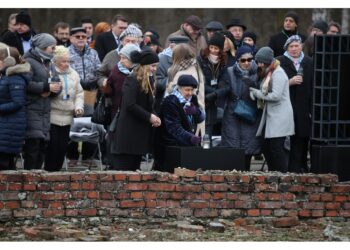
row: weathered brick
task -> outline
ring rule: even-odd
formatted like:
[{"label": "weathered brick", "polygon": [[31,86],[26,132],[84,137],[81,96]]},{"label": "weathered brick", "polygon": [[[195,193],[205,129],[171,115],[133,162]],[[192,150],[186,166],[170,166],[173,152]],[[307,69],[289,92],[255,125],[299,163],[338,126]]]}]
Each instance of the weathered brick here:
[{"label": "weathered brick", "polygon": [[42,193],[41,195],[41,199],[44,200],[66,200],[70,198],[70,193],[66,192],[59,193],[57,192],[53,193],[55,192],[49,192],[47,193]]},{"label": "weathered brick", "polygon": [[95,208],[89,208],[87,209],[79,209],[78,211],[80,215],[85,216],[96,216],[97,212],[97,209]]},{"label": "weathered brick", "polygon": [[243,208],[247,209],[249,208],[253,208],[255,207],[253,202],[251,201],[242,201],[238,200],[240,201],[234,201],[234,208]]},{"label": "weathered brick", "polygon": [[229,185],[225,184],[204,184],[203,187],[205,191],[228,191],[229,189]]},{"label": "weathered brick", "polygon": [[141,192],[131,192],[130,194],[130,198],[135,199],[139,199],[143,198],[143,193]]},{"label": "weathered brick", "polygon": [[350,210],[350,202],[347,202],[343,203],[343,208],[347,210]]},{"label": "weathered brick", "polygon": [[82,190],[95,190],[96,188],[96,183],[92,182],[83,182],[82,185]]},{"label": "weathered brick", "polygon": [[274,210],[266,209],[262,209],[260,210],[261,216],[271,216],[273,211]]},{"label": "weathered brick", "polygon": [[184,199],[184,194],[181,192],[172,192],[171,195],[171,199],[179,200]]},{"label": "weathered brick", "polygon": [[64,208],[64,204],[62,202],[58,202],[54,201],[55,202],[50,202],[48,208],[51,209],[60,209]]},{"label": "weathered brick", "polygon": [[[238,198],[238,194],[234,193],[226,193],[226,198],[229,200],[237,200]],[[210,195],[209,192],[208,194]]]},{"label": "weathered brick", "polygon": [[181,206],[181,205],[179,201],[167,200],[166,203],[166,207],[169,208],[180,208]]},{"label": "weathered brick", "polygon": [[327,210],[325,214],[326,217],[337,217],[338,215],[338,214],[337,210]]},{"label": "weathered brick", "polygon": [[141,175],[142,174],[136,173],[134,174],[132,174],[128,175],[128,179],[129,181],[133,181],[138,182],[142,180]]},{"label": "weathered brick", "polygon": [[224,209],[231,208],[235,208],[235,206],[234,201],[220,200],[216,200],[214,201],[210,201],[209,203],[209,207],[212,208],[226,208]]},{"label": "weathered brick", "polygon": [[100,199],[103,200],[112,200],[113,198],[113,197],[112,193],[106,192],[100,192]]},{"label": "weathered brick", "polygon": [[299,210],[298,215],[301,217],[311,217],[311,210],[306,210],[302,209],[304,210]]},{"label": "weathered brick", "polygon": [[225,175],[225,177],[226,181],[236,183],[238,183],[240,178],[239,179],[239,175]]},{"label": "weathered brick", "polygon": [[193,185],[177,184],[175,190],[175,191],[180,192],[198,192],[202,191],[202,185]]},{"label": "weathered brick", "polygon": [[156,176],[155,174],[143,174],[142,177],[142,181],[148,181],[153,180],[157,177]]},{"label": "weathered brick", "polygon": [[[158,182],[169,182],[169,175],[165,174],[160,174],[156,176],[155,180]],[[193,179],[192,178],[182,177],[182,180],[186,180],[193,181]]]},{"label": "weathered brick", "polygon": [[7,189],[7,185],[5,184],[1,184],[0,182],[0,191],[6,191]]},{"label": "weathered brick", "polygon": [[4,208],[4,206],[5,206],[3,202],[0,201],[0,210]]},{"label": "weathered brick", "polygon": [[70,177],[70,181],[74,182],[77,181],[83,181],[84,180],[84,176],[81,174],[72,174]]},{"label": "weathered brick", "polygon": [[226,194],[222,192],[216,192],[212,194],[212,199],[215,199],[213,200],[218,199],[225,199],[226,198]]},{"label": "weathered brick", "polygon": [[167,179],[171,182],[179,182],[180,181],[180,177],[174,174],[169,174],[168,177],[170,179]]},{"label": "weathered brick", "polygon": [[22,178],[23,178],[23,182],[26,183],[36,183],[40,181],[41,180],[41,176],[35,173],[30,172],[28,173],[23,173]]},{"label": "weathered brick", "polygon": [[163,183],[150,183],[148,189],[154,191],[175,191],[176,186],[175,184]]},{"label": "weathered brick", "polygon": [[99,192],[95,191],[89,191],[91,192],[87,192],[87,198],[92,199],[98,199],[99,197]]},{"label": "weathered brick", "polygon": [[211,180],[211,176],[209,175],[199,175],[197,176],[200,182],[210,182]]},{"label": "weathered brick", "polygon": [[287,218],[288,217],[298,216],[298,211],[296,210],[288,210],[287,214]]},{"label": "weathered brick", "polygon": [[350,217],[350,210],[339,210],[339,215],[343,217]]},{"label": "weathered brick", "polygon": [[254,189],[258,192],[277,192],[278,188],[278,185],[275,183],[268,184],[262,183],[257,183],[254,185]]},{"label": "weathered brick", "polygon": [[145,202],[143,201],[137,201],[127,200],[123,200],[121,201],[120,202],[120,207],[125,208],[127,207],[132,208],[134,207],[135,208],[145,207]]},{"label": "weathered brick", "polygon": [[335,197],[335,201],[338,202],[347,201],[348,199],[348,197],[346,196],[336,195]]},{"label": "weathered brick", "polygon": [[111,208],[116,207],[116,201],[112,200],[99,200],[98,202],[97,200],[97,204],[96,202],[98,208]]},{"label": "weathered brick", "polygon": [[20,183],[9,183],[7,189],[9,191],[20,191],[22,188],[22,184]]},{"label": "weathered brick", "polygon": [[209,207],[209,203],[206,201],[195,201],[191,202],[188,202],[188,207],[191,208],[207,208]]},{"label": "weathered brick", "polygon": [[118,173],[120,174],[116,174],[113,176],[115,181],[122,181],[126,180],[126,176],[127,178],[126,174]]},{"label": "weathered brick", "polygon": [[18,192],[1,192],[0,195],[0,200],[5,201],[16,200],[20,200],[18,194],[20,193]]},{"label": "weathered brick", "polygon": [[171,193],[169,192],[157,192],[157,199],[170,199],[171,195]]},{"label": "weathered brick", "polygon": [[314,217],[323,217],[324,215],[324,210],[312,210],[311,212],[311,216]]},{"label": "weathered brick", "polygon": [[247,215],[253,217],[260,216],[260,210],[258,209],[248,209],[247,211]]},{"label": "weathered brick", "polygon": [[17,209],[13,211],[13,216],[17,218],[36,217],[35,216],[39,215],[43,214],[42,213],[41,209]]},{"label": "weathered brick", "polygon": [[52,188],[50,188],[54,191],[59,190],[67,190],[68,188],[68,183],[54,183],[53,185],[52,183]]},{"label": "weathered brick", "polygon": [[43,217],[61,217],[65,215],[65,211],[61,209],[45,209],[47,210],[43,210],[42,215],[43,213]]},{"label": "weathered brick", "polygon": [[325,184],[328,185],[333,184],[338,182],[338,176],[336,175],[322,175],[320,179],[321,179],[321,184]]},{"label": "weathered brick", "polygon": [[278,193],[268,193],[267,198],[269,200],[280,200],[282,199],[282,195]]},{"label": "weathered brick", "polygon": [[37,186],[37,190],[42,191],[47,191],[51,189],[50,185],[46,183],[39,183]]},{"label": "weathered brick", "polygon": [[123,189],[126,190],[133,190],[137,191],[140,190],[142,191],[143,190],[147,190],[148,188],[148,184],[144,183],[127,183],[123,185]]},{"label": "weathered brick", "polygon": [[283,217],[288,215],[288,210],[282,209],[277,209],[273,210],[273,215],[276,217]]},{"label": "weathered brick", "polygon": [[212,181],[215,182],[224,182],[225,180],[225,179],[224,175],[212,175]]},{"label": "weathered brick", "polygon": [[81,184],[77,182],[72,182],[74,183],[70,183],[69,189],[72,190],[80,190],[81,188]]},{"label": "weathered brick", "polygon": [[285,200],[289,200],[287,201],[291,200],[295,200],[296,197],[295,194],[291,193],[282,193],[282,199]]},{"label": "weathered brick", "polygon": [[310,194],[308,198],[309,201],[319,201],[321,199],[321,195],[319,194]]},{"label": "weathered brick", "polygon": [[129,192],[122,191],[118,192],[116,195],[115,193],[115,198],[118,199],[128,199],[130,195]]},{"label": "weathered brick", "polygon": [[282,202],[270,201],[262,201],[264,202],[259,202],[258,204],[258,208],[269,208],[274,209],[281,208],[282,206]]},{"label": "weathered brick", "polygon": [[325,192],[325,187],[323,186],[307,185],[305,185],[303,189],[304,192],[310,193],[312,192],[317,193],[321,193]]},{"label": "weathered brick", "polygon": [[256,193],[254,194],[256,199],[261,200],[266,200],[267,198],[267,194],[262,192],[258,193]]},{"label": "weathered brick", "polygon": [[98,180],[98,175],[94,173],[89,173],[84,175],[84,180],[89,182],[93,182]]},{"label": "weathered brick", "polygon": [[174,174],[182,177],[192,178],[196,177],[196,171],[195,171],[188,169],[184,168],[181,168],[177,167],[179,168],[174,168]]},{"label": "weathered brick", "polygon": [[37,201],[31,201],[33,200],[28,201],[24,200],[25,201],[21,201],[21,203],[20,207],[23,208],[29,208],[42,207],[42,203]]},{"label": "weathered brick", "polygon": [[333,201],[333,195],[330,193],[323,193],[325,194],[321,194],[321,200],[324,201]]},{"label": "weathered brick", "polygon": [[295,181],[299,183],[303,183],[304,184],[308,182],[308,180],[309,176],[305,175],[299,175],[295,176]]},{"label": "weathered brick", "polygon": [[149,208],[153,208],[157,207],[157,203],[156,200],[147,200],[145,204],[145,207]]},{"label": "weathered brick", "polygon": [[294,182],[294,176],[290,175],[283,175],[285,176],[281,176],[279,179],[279,183],[290,183]]},{"label": "weathered brick", "polygon": [[101,174],[99,177],[101,182],[111,182],[115,179],[113,179],[113,175],[107,174]]},{"label": "weathered brick", "polygon": [[55,173],[51,174],[49,173],[41,176],[41,181],[44,182],[69,182],[71,176],[67,174],[68,175]]},{"label": "weathered brick", "polygon": [[310,210],[319,209],[324,209],[325,205],[325,203],[323,202],[304,202],[303,204],[303,208],[306,209],[312,209]]},{"label": "weathered brick", "polygon": [[73,191],[75,192],[71,192],[71,195],[73,199],[81,199],[85,198],[85,195],[86,193],[82,191]]},{"label": "weathered brick", "polygon": [[283,218],[279,218],[272,221],[274,227],[281,228],[286,228],[293,227],[299,225],[299,222],[297,217],[281,217]]},{"label": "weathered brick", "polygon": [[266,179],[267,178],[263,175],[256,175],[258,176],[254,176],[252,177],[254,182],[257,183],[264,183]]},{"label": "weathered brick", "polygon": [[6,179],[5,180],[10,183],[13,182],[22,183],[23,181],[23,176],[21,174],[17,173],[13,174],[8,174],[4,175],[6,176]]},{"label": "weathered brick", "polygon": [[328,210],[336,210],[340,208],[341,204],[338,202],[329,202],[325,203],[325,208]]},{"label": "weathered brick", "polygon": [[350,185],[341,184],[337,184],[335,185],[330,188],[330,192],[333,193],[348,193],[346,194],[350,193]]},{"label": "weathered brick", "polygon": [[29,184],[25,183],[24,185],[23,183],[23,190],[26,191],[35,191],[36,189],[36,185],[34,184]]},{"label": "weathered brick", "polygon": [[251,179],[249,175],[241,175],[240,178],[240,182],[247,183],[249,183]]},{"label": "weathered brick", "polygon": [[218,211],[215,209],[194,209],[194,216],[197,217],[203,217],[207,218],[212,217],[217,217],[218,215]]},{"label": "weathered brick", "polygon": [[314,177],[308,177],[307,179],[307,183],[317,184],[321,182],[320,178],[316,176],[312,176]]},{"label": "weathered brick", "polygon": [[4,207],[8,209],[13,209],[20,208],[21,206],[20,202],[18,201],[6,201],[8,202],[4,202]]},{"label": "weathered brick", "polygon": [[185,217],[189,217],[193,215],[193,210],[188,208],[169,208],[168,211],[169,216]]},{"label": "weathered brick", "polygon": [[294,209],[298,208],[298,203],[296,202],[284,202],[284,203],[283,207],[287,209]]}]

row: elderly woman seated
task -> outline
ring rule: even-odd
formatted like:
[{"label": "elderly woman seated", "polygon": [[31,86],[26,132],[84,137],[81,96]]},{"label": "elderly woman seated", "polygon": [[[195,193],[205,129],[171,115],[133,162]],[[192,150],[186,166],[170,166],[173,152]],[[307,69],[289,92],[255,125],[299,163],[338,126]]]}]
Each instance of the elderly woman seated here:
[{"label": "elderly woman seated", "polygon": [[205,112],[199,107],[197,97],[195,94],[195,90],[198,86],[197,80],[191,75],[181,75],[178,79],[176,88],[163,100],[160,112],[160,117],[163,125],[156,129],[156,140],[154,156],[155,158],[154,165],[154,169],[159,170],[163,169],[162,165],[164,161],[165,146],[195,146],[200,144],[201,138],[195,134],[197,124],[205,120]]}]

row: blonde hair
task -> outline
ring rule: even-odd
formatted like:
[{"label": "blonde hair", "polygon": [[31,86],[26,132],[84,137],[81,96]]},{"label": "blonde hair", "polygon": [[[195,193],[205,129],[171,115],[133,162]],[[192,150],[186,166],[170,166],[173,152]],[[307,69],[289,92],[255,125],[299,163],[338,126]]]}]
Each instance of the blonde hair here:
[{"label": "blonde hair", "polygon": [[150,65],[139,65],[134,69],[135,75],[138,81],[141,85],[141,89],[145,94],[149,93],[149,73]]},{"label": "blonde hair", "polygon": [[192,49],[188,44],[181,43],[181,44],[176,45],[173,50],[173,54],[172,56],[173,62],[172,66],[169,68],[168,79],[170,83],[174,78],[175,74],[180,70],[180,63],[186,60],[188,60],[196,58],[196,55]]},{"label": "blonde hair", "polygon": [[59,45],[55,47],[54,54],[54,60],[55,60],[59,57],[69,56],[69,49],[62,45]]},{"label": "blonde hair", "polygon": [[227,37],[225,37],[225,44],[226,42],[229,46],[229,50],[232,56],[235,56],[236,52],[236,51],[235,47],[232,41]]}]

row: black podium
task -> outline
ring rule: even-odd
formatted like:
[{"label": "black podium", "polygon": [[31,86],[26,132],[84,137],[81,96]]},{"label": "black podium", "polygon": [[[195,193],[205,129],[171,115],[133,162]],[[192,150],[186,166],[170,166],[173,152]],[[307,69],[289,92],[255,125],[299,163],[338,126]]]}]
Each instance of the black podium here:
[{"label": "black podium", "polygon": [[245,170],[244,164],[245,160],[244,149],[236,149],[224,147],[215,147],[208,149],[204,149],[200,147],[182,147],[170,146],[165,148],[165,161],[164,163],[165,171],[170,172],[174,172],[174,168],[181,167],[193,170],[201,169],[204,170],[234,170],[232,169],[241,170]]}]

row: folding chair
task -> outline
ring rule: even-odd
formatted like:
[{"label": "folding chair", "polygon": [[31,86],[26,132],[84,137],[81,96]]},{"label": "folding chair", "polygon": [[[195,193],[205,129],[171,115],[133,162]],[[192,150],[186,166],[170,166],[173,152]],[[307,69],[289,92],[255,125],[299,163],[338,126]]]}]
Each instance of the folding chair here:
[{"label": "folding chair", "polygon": [[[101,172],[103,169],[102,158],[101,147],[100,143],[102,142],[106,132],[103,126],[103,125],[96,124],[91,122],[91,117],[80,117],[78,118],[74,118],[73,124],[71,127],[70,134],[69,136],[71,141],[76,142],[87,142],[98,145],[97,146],[98,162]],[[68,165],[67,158],[65,158],[65,166],[66,172],[68,169]],[[92,166],[89,166],[89,170],[90,168]]]}]

